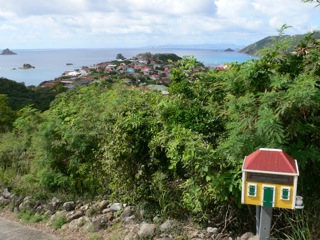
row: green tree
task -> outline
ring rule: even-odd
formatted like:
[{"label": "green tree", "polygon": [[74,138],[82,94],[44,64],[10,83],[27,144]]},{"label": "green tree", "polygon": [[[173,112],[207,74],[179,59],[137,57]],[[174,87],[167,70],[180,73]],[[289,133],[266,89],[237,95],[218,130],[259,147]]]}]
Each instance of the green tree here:
[{"label": "green tree", "polygon": [[11,130],[12,126],[13,123],[16,117],[16,113],[9,107],[8,103],[9,103],[7,95],[1,94],[0,95],[0,133],[6,132]]}]

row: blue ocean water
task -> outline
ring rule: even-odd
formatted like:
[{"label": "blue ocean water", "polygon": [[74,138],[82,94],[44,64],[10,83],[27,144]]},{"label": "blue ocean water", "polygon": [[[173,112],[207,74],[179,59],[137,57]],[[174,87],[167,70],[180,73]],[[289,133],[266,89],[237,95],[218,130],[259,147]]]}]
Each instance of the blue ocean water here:
[{"label": "blue ocean water", "polygon": [[[174,53],[181,57],[186,56],[194,56],[197,60],[202,62],[207,66],[214,66],[235,61],[240,63],[249,60],[252,56],[236,52],[227,52],[208,49],[176,49],[136,48],[134,49],[16,49],[18,50],[12,49],[18,55],[0,55],[0,77],[7,78],[19,82],[24,82],[26,86],[34,85],[37,86],[43,81],[52,80],[60,76],[64,71],[78,69],[84,66],[90,66],[102,62],[115,60],[117,54],[121,53],[124,57],[129,58],[141,53],[147,52],[156,53]],[[19,69],[22,65],[28,63],[35,67],[34,69]],[[66,65],[66,63],[71,63],[74,65]]]}]

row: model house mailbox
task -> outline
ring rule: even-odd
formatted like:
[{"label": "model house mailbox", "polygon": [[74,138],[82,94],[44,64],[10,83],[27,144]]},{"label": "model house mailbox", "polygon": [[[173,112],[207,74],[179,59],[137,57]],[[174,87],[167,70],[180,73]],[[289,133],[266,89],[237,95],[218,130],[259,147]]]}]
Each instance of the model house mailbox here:
[{"label": "model house mailbox", "polygon": [[299,209],[303,208],[302,197],[296,196],[297,192],[297,185],[299,173],[297,161],[280,149],[274,149],[262,148],[245,157],[242,169],[242,195],[241,200],[243,204],[255,205],[265,207],[271,207],[293,209]]}]

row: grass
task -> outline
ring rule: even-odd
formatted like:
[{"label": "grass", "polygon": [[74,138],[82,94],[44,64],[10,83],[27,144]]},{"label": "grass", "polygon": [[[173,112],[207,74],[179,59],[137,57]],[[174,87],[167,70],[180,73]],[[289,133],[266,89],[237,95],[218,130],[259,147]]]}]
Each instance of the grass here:
[{"label": "grass", "polygon": [[44,221],[45,221],[49,218],[47,216],[36,213],[30,210],[23,210],[17,214],[17,218],[18,218],[25,222],[30,223],[36,223]]},{"label": "grass", "polygon": [[84,239],[86,240],[103,240],[103,236],[102,236],[99,234],[95,233],[91,235],[88,237]]},{"label": "grass", "polygon": [[285,220],[289,225],[290,227],[290,232],[288,233],[284,233],[284,236],[289,240],[298,240],[296,239],[303,240],[308,240],[313,239],[312,229],[310,223],[310,219],[308,213],[302,210],[296,210],[298,211],[294,211],[294,213],[289,213],[287,212],[284,214]]}]

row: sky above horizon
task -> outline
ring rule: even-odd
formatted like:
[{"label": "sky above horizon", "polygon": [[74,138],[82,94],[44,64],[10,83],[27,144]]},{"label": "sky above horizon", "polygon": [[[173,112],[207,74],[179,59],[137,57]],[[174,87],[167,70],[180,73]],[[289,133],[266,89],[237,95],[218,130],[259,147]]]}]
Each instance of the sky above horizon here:
[{"label": "sky above horizon", "polygon": [[300,0],[171,0],[52,0],[48,1],[40,0],[0,0],[0,48],[21,49],[52,48],[123,48],[154,46],[171,44],[180,45],[207,44],[219,44],[223,43],[233,45],[245,46],[271,35],[276,35],[283,24],[293,26],[285,31],[286,34],[301,34],[320,29],[320,6],[315,8],[316,4],[304,3]]}]

